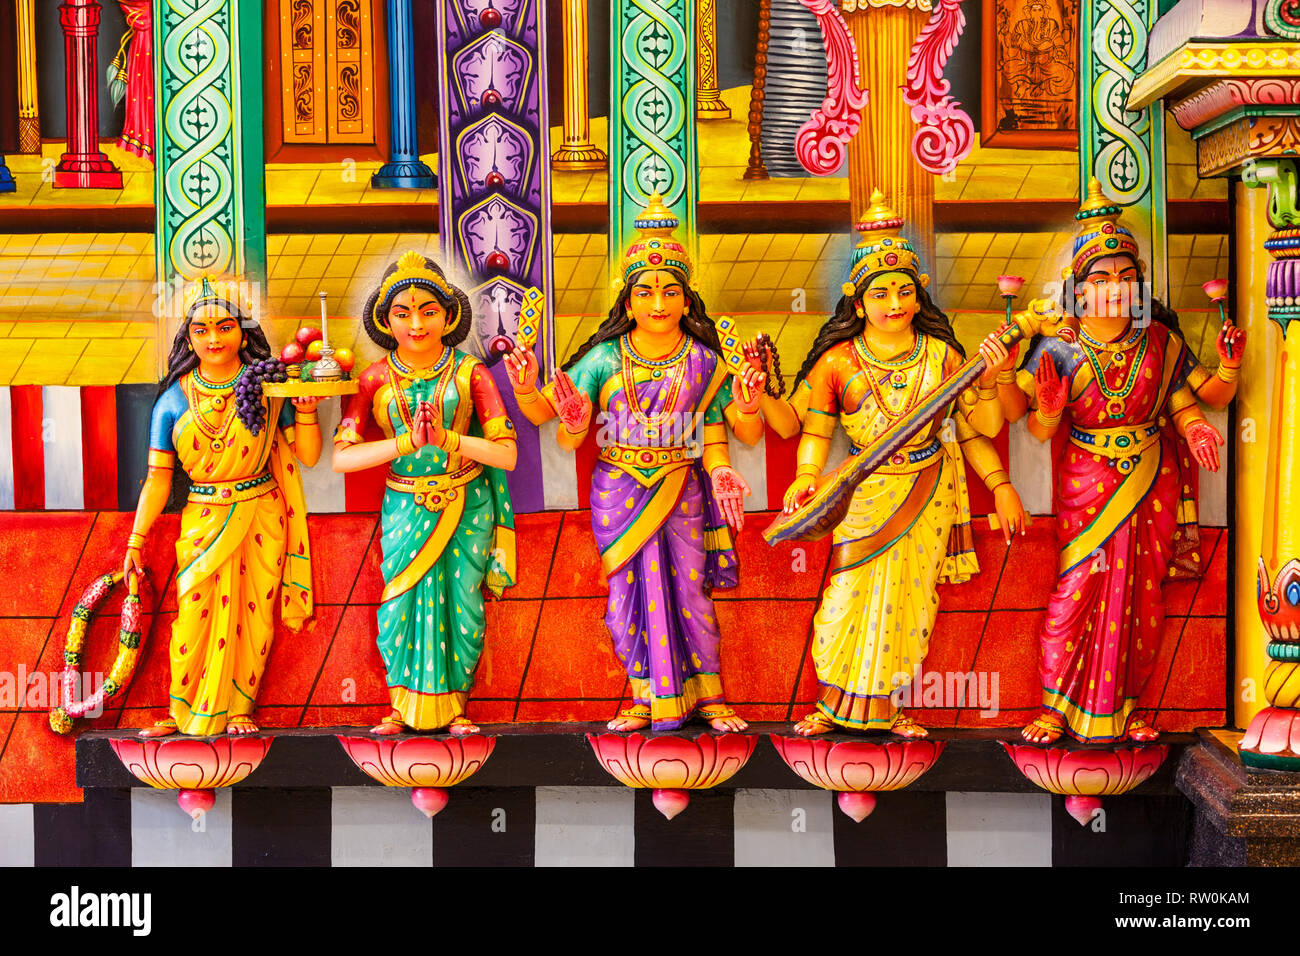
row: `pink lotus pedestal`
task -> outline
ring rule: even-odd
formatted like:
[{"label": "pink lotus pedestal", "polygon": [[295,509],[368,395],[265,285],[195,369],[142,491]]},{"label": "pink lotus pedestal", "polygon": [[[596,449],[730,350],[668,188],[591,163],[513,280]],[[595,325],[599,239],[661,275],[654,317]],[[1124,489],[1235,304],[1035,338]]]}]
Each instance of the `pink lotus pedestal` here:
[{"label": "pink lotus pedestal", "polygon": [[876,803],[875,792],[898,790],[907,787],[932,768],[944,749],[944,743],[927,739],[911,740],[828,740],[823,737],[783,736],[773,734],[769,737],[785,763],[804,780],[823,789],[837,792],[837,803],[842,811],[859,823],[874,810]]},{"label": "pink lotus pedestal", "polygon": [[689,790],[712,788],[729,779],[744,766],[754,751],[758,737],[734,733],[715,735],[703,733],[693,738],[684,736],[604,733],[586,735],[602,767],[618,781],[628,787],[653,789],[652,799],[655,806],[670,821],[689,804]]},{"label": "pink lotus pedestal", "polygon": [[206,812],[215,804],[215,789],[239,783],[259,767],[270,748],[273,737],[260,735],[205,738],[177,736],[147,739],[133,738],[113,738],[109,742],[114,752],[128,771],[141,781],[155,788],[178,790],[178,805],[193,819]]},{"label": "pink lotus pedestal", "polygon": [[359,769],[384,786],[412,788],[411,799],[414,806],[428,817],[433,817],[446,806],[449,796],[446,789],[462,782],[480,769],[494,751],[496,737],[477,734],[463,736],[421,737],[336,736],[342,747]]},{"label": "pink lotus pedestal", "polygon": [[1075,749],[1003,742],[1003,747],[1022,774],[1033,783],[1046,791],[1064,796],[1067,812],[1085,827],[1102,805],[1102,797],[1127,793],[1150,777],[1168,757],[1169,746],[1160,744],[1120,747],[1113,749]]},{"label": "pink lotus pedestal", "polygon": [[1257,713],[1250,723],[1239,745],[1239,755],[1243,764],[1251,768],[1295,771],[1300,769],[1300,711],[1270,706]]}]

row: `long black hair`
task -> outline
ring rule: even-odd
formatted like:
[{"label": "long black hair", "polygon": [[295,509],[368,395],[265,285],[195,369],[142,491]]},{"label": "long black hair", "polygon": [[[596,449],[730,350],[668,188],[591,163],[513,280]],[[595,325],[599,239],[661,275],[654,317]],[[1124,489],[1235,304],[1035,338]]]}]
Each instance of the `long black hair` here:
[{"label": "long black hair", "polygon": [[[831,317],[821,328],[793,383],[790,394],[793,395],[798,386],[809,374],[820,357],[837,343],[850,340],[864,331],[867,323],[866,314],[858,315],[856,307],[862,292],[869,286],[871,279],[882,273],[877,273],[862,280],[852,296],[841,296]],[[944,342],[965,359],[965,352],[958,340],[948,317],[933,301],[917,277],[913,276],[919,308],[912,321],[912,327],[917,332]]]},{"label": "long black hair", "polygon": [[[260,400],[262,380],[285,380],[283,365],[274,357],[264,333],[257,322],[245,314],[236,302],[228,302],[222,306],[229,316],[240,323],[243,339],[238,355],[245,368],[236,387],[237,415],[255,436],[266,423],[266,404]],[[167,370],[159,385],[158,398],[185,375],[199,367],[199,360],[190,341],[190,327],[198,308],[214,304],[209,300],[199,302],[189,309],[174,338],[167,364]]]},{"label": "long black hair", "polygon": [[468,295],[449,281],[441,267],[429,257],[421,257],[424,267],[442,279],[450,290],[450,295],[437,284],[417,281],[400,282],[390,291],[384,302],[378,301],[384,282],[398,271],[400,263],[395,261],[385,272],[379,285],[368,298],[363,309],[363,326],[370,339],[383,350],[392,351],[398,347],[397,340],[380,325],[387,325],[392,299],[396,293],[414,284],[430,292],[446,313],[448,323],[455,322],[455,327],[442,336],[441,341],[446,346],[454,348],[466,339],[473,325],[473,311]]},{"label": "long black hair", "polygon": [[[603,342],[615,340],[634,329],[636,325],[635,320],[628,312],[627,308],[632,296],[636,277],[642,273],[637,272],[625,282],[622,290],[607,317],[590,337],[561,368],[566,371],[572,367],[590,350]],[[723,354],[715,323],[708,314],[703,298],[693,290],[686,279],[681,279],[687,308],[679,323],[679,328],[696,341],[718,354]]]}]

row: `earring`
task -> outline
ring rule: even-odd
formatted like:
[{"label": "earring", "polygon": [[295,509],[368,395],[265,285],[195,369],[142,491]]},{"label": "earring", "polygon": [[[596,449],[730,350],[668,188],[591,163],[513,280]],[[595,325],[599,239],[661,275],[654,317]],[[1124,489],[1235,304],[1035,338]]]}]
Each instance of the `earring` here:
[{"label": "earring", "polygon": [[865,318],[865,310],[861,302],[856,302],[854,305],[854,310],[858,318]]}]

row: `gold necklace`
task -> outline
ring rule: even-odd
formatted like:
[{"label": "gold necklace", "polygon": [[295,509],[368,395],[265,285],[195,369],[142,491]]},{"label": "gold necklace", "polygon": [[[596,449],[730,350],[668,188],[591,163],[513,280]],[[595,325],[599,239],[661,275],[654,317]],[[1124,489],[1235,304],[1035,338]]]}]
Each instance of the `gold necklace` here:
[{"label": "gold necklace", "polygon": [[[687,358],[693,349],[694,341],[690,336],[685,336],[685,342],[675,355],[665,360],[649,360],[637,354],[631,343],[629,334],[625,334],[621,341],[621,374],[623,390],[633,417],[643,428],[647,438],[657,439],[662,428],[675,413],[676,403],[686,376]],[[636,389],[634,364],[651,369],[651,378],[661,379],[665,368],[672,366],[672,373],[662,411],[657,415],[651,416],[642,411]]]},{"label": "gold necklace", "polygon": [[[195,426],[209,441],[212,450],[221,451],[228,442],[227,434],[235,416],[236,404],[229,400],[228,392],[243,373],[243,367],[229,383],[218,385],[204,381],[196,369],[184,379],[184,389]],[[218,423],[215,427],[205,419],[201,401],[206,395],[209,406],[219,413]],[[205,391],[209,389],[218,391]]]}]

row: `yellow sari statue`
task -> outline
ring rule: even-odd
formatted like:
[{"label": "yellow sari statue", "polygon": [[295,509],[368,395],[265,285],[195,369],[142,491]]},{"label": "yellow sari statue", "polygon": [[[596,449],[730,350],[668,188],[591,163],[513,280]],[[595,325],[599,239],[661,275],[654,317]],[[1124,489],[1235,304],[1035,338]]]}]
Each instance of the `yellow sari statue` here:
[{"label": "yellow sari statue", "polygon": [[274,608],[289,629],[299,631],[313,613],[312,578],[303,489],[297,459],[310,466],[318,459],[321,442],[313,400],[264,399],[260,383],[285,377],[234,282],[203,278],[187,291],[185,319],[177,335],[152,417],[148,476],[142,490],[124,564],[125,573],[139,572],[145,536],[167,502],[174,463],[178,460],[191,482],[176,548],[178,615],[171,629],[169,715],[141,736],[235,734],[258,732],[252,713],[272,640]]},{"label": "yellow sari statue", "polygon": [[[1005,536],[1023,529],[1026,515],[990,440],[1004,423],[993,378],[1010,357],[992,335],[980,347],[990,367],[978,387],[966,390],[944,419],[937,418],[856,488],[847,514],[835,531],[829,580],[814,620],[812,652],[819,688],[817,708],[794,727],[806,736],[836,729],[888,730],[905,737],[923,737],[928,731],[902,711],[899,693],[919,677],[937,614],[939,580],[962,583],[978,570],[971,533],[965,466],[967,459],[993,492]],[[763,408],[775,430],[789,437],[802,421],[796,480],[785,493],[785,511],[795,511],[819,486],[837,419],[857,454],[923,401],[966,361],[947,318],[930,300],[918,257],[899,233],[902,222],[876,193],[866,220],[858,226],[864,235],[835,315],[824,325],[796,380],[791,402],[764,399]]]}]

